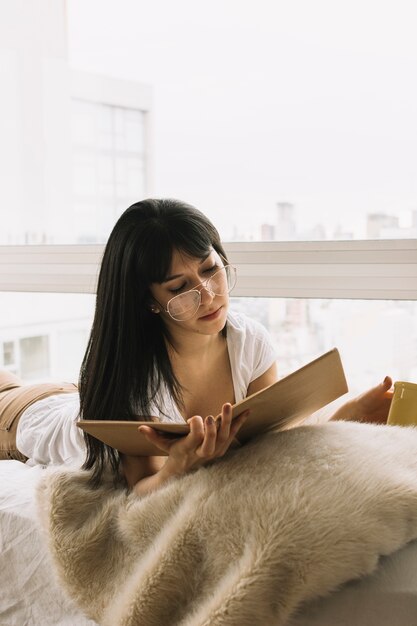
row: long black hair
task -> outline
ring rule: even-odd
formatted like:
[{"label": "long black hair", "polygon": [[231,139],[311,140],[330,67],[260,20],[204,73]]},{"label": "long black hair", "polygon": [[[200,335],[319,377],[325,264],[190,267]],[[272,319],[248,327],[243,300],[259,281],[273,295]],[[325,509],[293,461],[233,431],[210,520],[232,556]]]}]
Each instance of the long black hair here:
[{"label": "long black hair", "polygon": [[[196,208],[174,199],[148,199],[133,204],[123,213],[114,226],[104,250],[98,281],[95,314],[87,347],[81,366],[79,383],[80,399],[80,415],[82,419],[107,420],[134,420],[137,413],[145,416],[149,414],[151,402],[156,401],[159,388],[164,383],[178,405],[181,406],[181,387],[173,372],[166,345],[170,340],[169,333],[160,316],[150,312],[150,283],[161,283],[168,274],[174,248],[196,258],[203,258],[212,248],[226,259],[218,232],[208,218]],[[119,475],[119,455],[115,450],[86,433],[87,454],[83,469],[92,469],[92,484],[98,486],[104,470],[109,463],[115,477]]]}]

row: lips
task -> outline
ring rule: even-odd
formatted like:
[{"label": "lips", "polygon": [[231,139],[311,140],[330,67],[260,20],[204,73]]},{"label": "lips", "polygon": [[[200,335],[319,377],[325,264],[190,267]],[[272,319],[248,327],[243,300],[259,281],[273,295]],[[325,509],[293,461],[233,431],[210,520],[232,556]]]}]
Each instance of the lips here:
[{"label": "lips", "polygon": [[203,316],[199,317],[199,319],[204,321],[205,320],[209,321],[216,318],[220,312],[222,308],[223,307],[219,307],[219,308],[211,312],[210,312]]}]

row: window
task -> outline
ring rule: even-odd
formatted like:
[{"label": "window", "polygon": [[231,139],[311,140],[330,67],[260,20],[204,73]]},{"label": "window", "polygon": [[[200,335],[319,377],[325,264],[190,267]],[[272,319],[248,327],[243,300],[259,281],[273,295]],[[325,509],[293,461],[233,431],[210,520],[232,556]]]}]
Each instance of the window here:
[{"label": "window", "polygon": [[47,335],[42,336],[26,337],[19,340],[20,366],[20,375],[25,380],[30,380],[37,379],[42,380],[49,375],[50,364],[49,343],[49,339]]},{"label": "window", "polygon": [[8,369],[12,369],[15,365],[16,360],[15,351],[15,345],[13,341],[4,341],[3,344],[3,365]]},{"label": "window", "polygon": [[349,386],[350,391],[358,393],[382,381],[387,374],[395,380],[417,380],[417,323],[417,301],[348,300],[269,298],[233,298],[232,303],[234,310],[239,310],[262,322],[270,331],[278,356],[277,361],[279,376],[285,376],[335,346],[339,349]]},{"label": "window", "polygon": [[[255,317],[269,328],[277,348],[280,376],[285,374],[334,346],[341,348],[351,385],[363,390],[365,382],[370,385],[386,374],[412,380],[416,377],[417,331],[417,241],[380,241],[368,242],[347,242],[227,243],[225,247],[230,261],[238,267],[238,281],[233,293],[233,306]],[[31,289],[58,291],[62,293],[16,293],[0,294],[4,305],[0,310],[0,331],[5,341],[21,333],[28,337],[30,331],[42,334],[47,327],[52,347],[51,376],[76,379],[93,317],[95,287],[103,246],[69,246],[54,246],[46,256],[43,246],[27,247],[12,254],[10,249],[0,249],[0,290],[3,284],[20,291]],[[7,270],[1,273],[2,257],[8,261]],[[71,357],[65,346],[72,348]]]},{"label": "window", "polygon": [[74,243],[87,243],[102,242],[106,240],[117,218],[125,208],[144,195],[145,185],[145,164],[144,115],[140,110],[111,106],[101,103],[92,103],[76,99],[72,99],[72,120],[73,198],[75,225],[73,231]]},{"label": "window", "polygon": [[[116,3],[57,0],[54,12],[44,16],[42,39],[36,28],[26,28],[21,16],[0,8],[0,76],[5,90],[0,105],[2,190],[0,248],[0,333],[4,366],[36,377],[42,372],[74,379],[92,319],[91,309],[80,314],[69,302],[92,300],[101,247],[121,210],[145,195],[178,197],[198,206],[215,222],[240,272],[235,305],[248,310],[270,327],[277,343],[282,375],[331,343],[343,345],[352,380],[370,381],[382,366],[395,376],[415,377],[417,253],[417,191],[414,174],[416,82],[411,80],[417,57],[412,3],[386,5],[366,0],[359,5],[324,2],[250,3],[214,1],[202,19],[201,8],[190,0],[184,0],[181,12],[175,3],[142,7],[133,2],[121,12]],[[375,367],[371,373],[362,356],[364,344]],[[10,31],[21,35],[13,43],[7,35]],[[73,253],[63,244],[74,244]],[[27,365],[20,362],[24,350]]]},{"label": "window", "polygon": [[[100,0],[68,2],[68,57],[73,66],[149,82],[154,87],[157,113],[154,126],[155,182],[152,194],[178,197],[197,205],[213,219],[225,241],[294,240],[337,240],[417,237],[417,191],[415,173],[417,82],[410,79],[417,65],[417,43],[415,35],[415,6],[413,2],[383,3],[372,0],[340,3],[327,0],[288,2],[266,0],[260,3],[214,0],[204,13],[194,1],[148,3],[145,8],[134,2],[119,12],[116,2],[108,2],[104,11]],[[287,206],[292,212],[293,229],[283,224],[276,213]]]},{"label": "window", "polygon": [[82,358],[85,351],[94,313],[94,297],[89,294],[57,293],[28,293],[10,292],[0,294],[1,307],[0,312],[0,341],[3,348],[3,367],[15,373],[27,382],[62,381],[77,382]]}]

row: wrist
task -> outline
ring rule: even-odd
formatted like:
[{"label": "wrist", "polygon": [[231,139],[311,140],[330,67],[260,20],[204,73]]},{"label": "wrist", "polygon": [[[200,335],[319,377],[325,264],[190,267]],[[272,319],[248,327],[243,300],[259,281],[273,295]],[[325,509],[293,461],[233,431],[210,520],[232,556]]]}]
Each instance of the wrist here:
[{"label": "wrist", "polygon": [[161,482],[165,482],[170,479],[175,477],[179,477],[187,473],[187,469],[184,463],[179,463],[171,457],[168,456],[166,461],[162,468],[158,472]]},{"label": "wrist", "polygon": [[344,403],[334,414],[330,420],[337,421],[352,421],[356,419],[357,411],[357,402],[354,398]]}]

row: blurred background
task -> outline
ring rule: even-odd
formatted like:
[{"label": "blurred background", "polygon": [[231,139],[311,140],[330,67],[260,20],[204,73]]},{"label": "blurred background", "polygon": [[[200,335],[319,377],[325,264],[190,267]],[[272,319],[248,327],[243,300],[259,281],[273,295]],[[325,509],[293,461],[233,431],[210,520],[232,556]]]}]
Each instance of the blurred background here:
[{"label": "blurred background", "polygon": [[[103,244],[119,214],[133,202],[149,196],[177,197],[197,206],[213,220],[225,242],[259,243],[275,241],[302,242],[373,240],[409,241],[417,239],[417,70],[416,5],[410,0],[332,2],[328,0],[213,0],[209,3],[187,0],[0,0],[0,132],[1,246],[4,256],[18,247]],[[278,368],[282,376],[334,346],[339,346],[351,387],[361,389],[390,375],[396,379],[417,381],[417,307],[415,299],[349,299],[341,294],[337,299],[234,297],[233,306],[256,317],[269,328],[279,353]],[[31,381],[62,378],[76,381],[94,310],[94,294],[20,291],[13,287],[0,293],[0,365]]]}]

